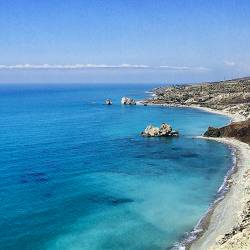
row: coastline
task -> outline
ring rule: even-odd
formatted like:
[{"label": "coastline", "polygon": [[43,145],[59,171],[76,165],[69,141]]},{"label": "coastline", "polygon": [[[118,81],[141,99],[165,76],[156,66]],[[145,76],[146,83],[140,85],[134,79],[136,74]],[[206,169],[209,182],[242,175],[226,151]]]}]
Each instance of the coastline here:
[{"label": "coastline", "polygon": [[[200,219],[192,231],[188,233],[187,237],[172,249],[185,250],[235,250],[240,249],[245,250],[250,249],[250,145],[233,138],[215,138],[199,136],[195,138],[218,141],[217,142],[226,144],[232,148],[234,162],[226,175],[222,184],[218,191],[218,197],[209,207],[207,211]],[[226,116],[230,118],[230,122],[238,122],[246,120],[246,117],[237,113],[233,114],[224,110],[217,110],[197,105],[165,104],[149,103],[146,105],[155,106],[187,108],[192,108],[202,110],[202,111]],[[145,104],[140,101],[136,104],[143,105]]]},{"label": "coastline", "polygon": [[197,105],[193,105],[187,106],[189,105],[183,105],[183,107],[192,108],[198,109],[203,111],[216,114],[221,115],[223,115],[229,117],[231,120],[231,122],[237,122],[244,121],[246,118],[244,116],[237,114],[233,114],[228,112],[224,110],[217,110],[206,107],[202,107]]},{"label": "coastline", "polygon": [[[205,214],[200,219],[192,231],[188,233],[188,236],[173,249],[177,249],[182,250],[186,249],[191,250],[233,250],[241,249],[245,250],[250,249],[250,222],[247,222],[247,225],[243,227],[244,214],[250,215],[250,147],[248,144],[233,138],[215,138],[200,136],[195,138],[218,141],[217,142],[226,144],[232,148],[234,162],[224,179],[224,181],[218,191],[218,197],[210,206]],[[244,121],[246,118],[242,115],[230,113],[224,110],[217,110],[197,105],[176,105],[147,103],[146,105],[171,107],[190,108],[199,109],[203,111],[229,117],[232,122]],[[137,104],[143,105],[142,101]]]},{"label": "coastline", "polygon": [[[246,250],[250,248],[250,227],[249,222],[244,229],[241,225],[247,210],[249,214],[250,198],[250,147],[248,144],[233,138],[214,138],[201,136],[197,136],[196,138],[215,141],[226,144],[234,150],[233,154],[235,162],[230,169],[224,179],[224,181],[218,191],[218,193],[222,192],[217,199],[211,204],[207,211],[187,237],[177,248],[181,250],[185,249],[192,250],[232,250],[241,249]],[[203,111],[227,116],[231,119],[231,122],[243,121],[244,117],[237,114],[231,114],[225,111],[221,111],[194,105],[171,105],[176,107],[193,108],[203,110]],[[238,227],[240,230],[236,231]],[[171,106],[169,105],[162,105],[165,106]]]},{"label": "coastline", "polygon": [[226,187],[228,187],[228,191],[217,201],[215,201],[210,210],[205,217],[205,227],[203,232],[187,246],[187,249],[194,250],[212,250],[219,249],[223,250],[244,249],[249,249],[250,243],[250,230],[249,225],[244,228],[242,225],[247,208],[247,204],[250,200],[250,146],[247,144],[231,138],[211,138],[201,137],[205,139],[212,140],[227,144],[236,150],[236,171],[233,171],[231,175],[229,174],[225,183]]},{"label": "coastline", "polygon": [[[226,116],[230,118],[231,122],[237,122],[244,121],[246,118],[243,116],[239,114],[233,114],[224,110],[216,110],[211,108],[199,106],[200,105],[192,105],[174,104],[161,104],[151,103],[147,103],[147,105],[152,106],[160,106],[167,107],[192,108],[197,109],[210,113],[219,114],[217,115],[222,115]],[[138,105],[144,105],[142,101],[139,101],[135,103]]]},{"label": "coastline", "polygon": [[199,240],[204,234],[208,228],[210,224],[210,220],[213,213],[218,204],[223,200],[225,196],[230,189],[231,181],[231,177],[237,170],[237,151],[235,147],[232,143],[227,140],[227,138],[219,138],[222,140],[218,140],[214,138],[210,138],[202,136],[197,136],[193,138],[196,139],[214,140],[220,143],[227,144],[230,148],[231,150],[231,154],[233,158],[233,163],[231,167],[227,172],[224,178],[223,182],[219,188],[218,188],[216,197],[214,201],[210,204],[207,210],[202,216],[199,220],[198,222],[192,230],[192,231],[188,232],[186,237],[172,249],[175,250],[188,250],[191,248],[192,244]]}]

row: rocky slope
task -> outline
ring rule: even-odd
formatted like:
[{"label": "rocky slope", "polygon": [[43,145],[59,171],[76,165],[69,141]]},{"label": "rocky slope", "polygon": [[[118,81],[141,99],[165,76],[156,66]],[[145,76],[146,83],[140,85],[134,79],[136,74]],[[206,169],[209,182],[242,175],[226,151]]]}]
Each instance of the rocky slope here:
[{"label": "rocky slope", "polygon": [[204,134],[204,136],[209,137],[232,137],[244,142],[250,144],[250,119],[249,119],[245,121],[232,123],[226,126],[220,128],[216,128],[210,127],[208,129]]},{"label": "rocky slope", "polygon": [[172,86],[155,88],[153,91],[154,97],[144,101],[141,103],[148,104],[146,103],[159,104],[178,105],[193,106],[197,106],[204,107],[227,112],[233,114],[238,114],[246,118],[250,117],[250,77],[242,78],[217,82],[213,82],[196,84],[174,85]]}]

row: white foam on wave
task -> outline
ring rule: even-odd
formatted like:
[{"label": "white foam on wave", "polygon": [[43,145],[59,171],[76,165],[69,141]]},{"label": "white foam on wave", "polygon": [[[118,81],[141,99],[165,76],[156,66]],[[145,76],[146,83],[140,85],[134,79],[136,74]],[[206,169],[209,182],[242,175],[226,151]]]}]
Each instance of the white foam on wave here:
[{"label": "white foam on wave", "polygon": [[219,194],[222,196],[228,189],[228,181],[230,177],[234,172],[236,168],[236,160],[237,162],[236,153],[236,149],[231,147],[230,147],[232,159],[232,166],[228,171],[224,178],[224,180],[222,184],[219,188],[217,192]]}]

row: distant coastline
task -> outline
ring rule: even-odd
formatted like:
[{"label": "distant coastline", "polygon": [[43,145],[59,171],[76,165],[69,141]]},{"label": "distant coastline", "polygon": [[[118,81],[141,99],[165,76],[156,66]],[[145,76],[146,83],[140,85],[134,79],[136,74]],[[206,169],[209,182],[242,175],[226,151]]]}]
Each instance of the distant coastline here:
[{"label": "distant coastline", "polygon": [[[203,111],[220,115],[223,115],[229,117],[231,122],[237,122],[244,121],[246,118],[243,116],[237,113],[238,114],[234,114],[224,110],[218,110],[207,107],[203,107],[198,105],[192,104],[193,105],[175,104],[162,104],[150,103],[150,102],[146,104],[152,106],[174,107],[181,108],[189,108],[198,109]],[[143,101],[136,101],[137,105],[143,105]]]}]

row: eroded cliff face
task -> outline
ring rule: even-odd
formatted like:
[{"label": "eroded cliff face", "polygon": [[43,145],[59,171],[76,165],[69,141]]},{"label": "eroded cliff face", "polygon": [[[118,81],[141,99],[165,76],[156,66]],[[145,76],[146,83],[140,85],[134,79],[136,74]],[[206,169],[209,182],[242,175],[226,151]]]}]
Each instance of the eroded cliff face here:
[{"label": "eroded cliff face", "polygon": [[244,142],[250,144],[250,119],[249,119],[245,121],[232,123],[226,126],[220,128],[216,128],[210,127],[208,129],[204,134],[204,136],[209,137],[232,137]]}]

